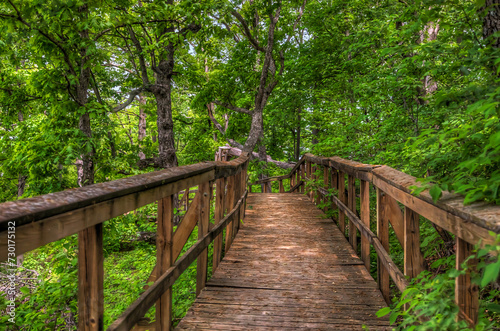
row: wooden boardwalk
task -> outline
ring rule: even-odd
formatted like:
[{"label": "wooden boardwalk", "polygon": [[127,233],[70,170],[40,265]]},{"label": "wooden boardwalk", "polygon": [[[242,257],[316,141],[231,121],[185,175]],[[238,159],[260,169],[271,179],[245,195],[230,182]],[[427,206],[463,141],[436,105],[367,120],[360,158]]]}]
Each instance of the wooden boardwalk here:
[{"label": "wooden boardwalk", "polygon": [[376,283],[332,220],[324,218],[324,214],[302,194],[266,194],[258,193],[248,195],[246,217],[237,236],[225,258],[184,318],[177,326],[177,330],[271,330],[305,329],[326,330],[361,330],[364,324],[371,330],[390,330],[388,320],[376,318],[375,314],[385,303]]}]

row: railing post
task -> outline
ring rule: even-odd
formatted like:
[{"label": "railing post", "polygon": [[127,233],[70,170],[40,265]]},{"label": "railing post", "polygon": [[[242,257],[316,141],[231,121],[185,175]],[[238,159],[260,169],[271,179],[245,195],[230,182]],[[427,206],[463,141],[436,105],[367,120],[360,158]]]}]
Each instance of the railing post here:
[{"label": "railing post", "polygon": [[[338,174],[338,197],[339,199],[342,203],[347,204],[345,193],[345,174],[341,171],[339,169]],[[339,227],[341,231],[344,235],[345,237],[345,213],[341,210],[339,210]]]},{"label": "railing post", "polygon": [[189,194],[190,188],[186,188],[185,193],[186,198],[185,205],[185,211],[187,211],[189,207]]},{"label": "railing post", "polygon": [[103,330],[103,303],[104,299],[103,294],[103,242],[102,223],[81,230],[78,235],[78,247],[79,251],[78,256],[78,274],[79,280],[78,297],[79,321],[78,330],[89,331],[94,331]]},{"label": "railing post", "polygon": [[[229,176],[227,182],[227,189],[225,207],[227,213],[229,213],[232,209],[234,205],[235,199],[235,191],[234,193],[235,185],[235,180],[234,176]],[[231,245],[233,236],[233,222],[235,221],[230,221],[226,227],[225,250],[226,254],[227,253]]]},{"label": "railing post", "polygon": [[[173,263],[172,258],[173,236],[173,212],[174,194],[158,201],[157,234],[156,242],[157,248],[156,280],[160,278],[162,274],[166,272]],[[171,287],[164,293],[156,303],[156,330],[167,331],[171,329],[172,297]]]},{"label": "railing post", "polygon": [[[331,168],[330,172],[331,176],[330,184],[333,189],[338,190],[338,172],[336,169],[332,168]],[[332,205],[332,211],[334,211],[338,209],[337,205],[334,202]],[[339,222],[337,218],[337,223]]]},{"label": "railing post", "polygon": [[[314,183],[316,179],[316,174],[315,176],[316,169],[316,165],[313,166],[311,163],[310,170],[310,177],[309,175],[310,180]],[[311,187],[311,191],[309,192],[310,196],[311,202],[315,203],[315,193],[313,189]]]},{"label": "railing post", "polygon": [[412,279],[416,277],[420,272],[424,270],[422,256],[420,252],[420,244],[419,221],[419,215],[409,208],[405,206],[404,215],[404,225],[403,229],[404,235],[404,274]]},{"label": "railing post", "polygon": [[[459,316],[460,319],[466,319],[470,324],[474,324],[477,322],[479,303],[479,293],[477,285],[471,283],[470,268],[474,268],[477,263],[477,260],[469,260],[468,263],[469,269],[465,275],[462,275],[456,278],[455,291],[455,300],[457,304],[464,316]],[[473,253],[474,246],[456,236],[456,268],[460,271],[462,263]]]},{"label": "railing post", "polygon": [[[329,178],[330,180],[329,171],[329,166],[324,166],[323,168],[324,172],[323,175],[324,183],[324,187],[327,191],[329,187]],[[324,204],[326,204],[328,200],[328,199],[326,196],[322,198]],[[326,206],[322,210],[326,213],[328,209],[328,206],[324,205]]]},{"label": "railing post", "polygon": [[[356,214],[356,204],[355,183],[355,179],[352,175],[348,175],[348,208]],[[354,250],[357,251],[357,229],[354,223],[350,221],[349,222],[349,241]]]},{"label": "railing post", "polygon": [[[298,172],[299,181],[304,181],[304,163],[302,163],[299,167],[299,174]],[[304,185],[301,185],[299,189],[300,194],[301,193],[304,193]]]},{"label": "railing post", "polygon": [[[227,181],[225,177],[223,178],[217,179],[216,184],[215,210],[214,213],[214,224],[217,225],[223,219],[225,210],[224,206],[225,198],[225,187]],[[213,271],[216,270],[221,260],[222,254],[222,243],[223,237],[222,233],[216,237],[214,241],[213,256]]]},{"label": "railing post", "polygon": [[[198,231],[198,239],[202,239],[204,235],[208,233],[208,229],[210,221],[210,186],[208,181],[199,185],[200,202],[199,208]],[[197,263],[197,276],[196,295],[197,297],[205,286],[207,275],[208,248],[206,249],[198,256]]]},{"label": "railing post", "polygon": [[[361,221],[370,229],[370,204],[369,181],[360,180],[360,203]],[[370,271],[370,244],[367,237],[361,235],[361,258],[363,261],[367,270]]]},{"label": "railing post", "polygon": [[[238,201],[245,191],[247,183],[247,171],[248,163],[245,163],[242,170],[241,175],[242,178],[241,189],[240,197],[238,197]],[[246,208],[246,197],[244,202],[241,207],[240,212],[241,219],[243,219],[245,218]],[[238,225],[238,231],[239,229],[239,223]]]},{"label": "railing post", "polygon": [[282,181],[280,178],[279,183],[279,193],[284,193],[283,179]]},{"label": "railing post", "polygon": [[[316,190],[315,204],[318,205],[320,204],[321,200],[321,199],[320,195],[319,190]],[[316,166],[315,169],[315,173],[318,169],[319,171],[319,166]],[[319,179],[319,177],[315,175],[315,179]]]},{"label": "railing post", "polygon": [[[305,171],[306,173],[306,177],[309,179],[307,180],[312,180],[312,174],[311,176],[312,170],[312,165],[310,161],[306,161],[306,167]],[[307,194],[307,195],[311,200],[312,195],[312,191],[308,191]]]},{"label": "railing post", "polygon": [[[240,173],[233,176],[235,181],[234,190],[234,200],[233,204],[230,209],[232,209],[239,199],[241,195],[242,179],[241,175],[242,171]],[[238,231],[240,222],[241,213],[241,208],[237,211],[237,216],[233,222],[232,240],[230,241],[233,241]]]},{"label": "railing post", "polygon": [[[386,252],[389,253],[389,239],[388,224],[388,220],[387,216],[385,212],[385,202],[386,196],[384,192],[377,187],[377,236]],[[379,258],[377,260],[377,279],[378,285],[387,304],[390,304],[390,299],[389,276],[388,272],[384,267]]]}]

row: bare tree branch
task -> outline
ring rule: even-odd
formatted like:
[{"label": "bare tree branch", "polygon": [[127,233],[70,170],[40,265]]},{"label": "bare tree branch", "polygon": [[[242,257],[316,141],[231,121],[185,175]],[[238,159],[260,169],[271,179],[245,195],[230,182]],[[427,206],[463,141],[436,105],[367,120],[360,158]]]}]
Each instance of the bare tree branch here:
[{"label": "bare tree branch", "polygon": [[218,105],[234,111],[247,114],[250,115],[252,115],[252,111],[249,110],[244,108],[238,107],[235,106],[228,103],[224,103],[218,100],[215,100],[212,102]]},{"label": "bare tree branch", "polygon": [[144,58],[142,46],[136,37],[136,35],[132,27],[130,25],[128,28],[131,39],[134,45],[135,46],[139,53],[139,61],[141,77],[144,85],[148,85],[149,83],[149,79],[145,60]]},{"label": "bare tree branch", "polygon": [[[266,155],[266,159],[268,163],[272,163],[279,167],[280,168],[285,169],[289,169],[294,167],[295,165],[294,163],[290,163],[279,161],[273,159],[268,155]],[[242,153],[242,148],[235,146],[234,147],[231,143],[232,146],[229,152],[229,155],[238,156]],[[252,159],[259,159],[259,154],[255,152],[252,152],[251,157],[252,155]]]},{"label": "bare tree branch", "polygon": [[232,11],[231,13],[241,24],[243,28],[243,31],[253,47],[257,50],[264,52],[266,51],[263,47],[259,45],[258,41],[254,39],[250,31],[246,22],[242,16],[236,11]]},{"label": "bare tree branch", "polygon": [[304,13],[305,5],[306,7],[307,0],[304,0],[303,4],[302,5],[299,10],[299,14],[294,24],[292,31],[288,37],[286,41],[287,44],[290,40],[300,20]]},{"label": "bare tree branch", "polygon": [[137,95],[144,91],[147,91],[147,88],[143,87],[136,89],[131,91],[128,98],[124,103],[120,104],[112,109],[112,112],[117,112],[124,109],[132,103]]}]

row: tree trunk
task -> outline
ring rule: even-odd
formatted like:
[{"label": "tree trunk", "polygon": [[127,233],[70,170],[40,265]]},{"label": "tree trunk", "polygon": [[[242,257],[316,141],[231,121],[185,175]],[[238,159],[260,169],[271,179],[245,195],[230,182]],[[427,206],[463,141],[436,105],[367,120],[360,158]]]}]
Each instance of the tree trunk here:
[{"label": "tree trunk", "polygon": [[[500,0],[485,0],[485,9],[487,12],[483,19],[483,38],[486,39],[493,35],[496,32],[500,31]],[[497,48],[500,47],[500,38],[495,38],[497,39],[492,40],[492,46]]]},{"label": "tree trunk", "polygon": [[158,67],[157,79],[156,86],[153,91],[157,102],[157,116],[158,138],[158,149],[159,147],[158,163],[160,167],[165,168],[176,167],[178,164],[176,155],[173,125],[171,93],[172,89],[171,83],[172,83],[171,77],[173,73],[174,63],[174,45],[170,43],[168,44],[166,58],[161,61]]},{"label": "tree trunk", "polygon": [[146,100],[145,96],[143,94],[139,94],[139,117],[138,132],[138,136],[139,148],[140,150],[138,154],[140,160],[144,160],[146,157],[144,153],[141,149],[142,148],[141,143],[141,142],[146,136],[146,116],[145,112]]},{"label": "tree trunk", "polygon": [[297,110],[297,118],[296,135],[295,154],[295,159],[298,161],[300,157],[300,153],[301,133],[301,113],[302,109],[300,106]]}]

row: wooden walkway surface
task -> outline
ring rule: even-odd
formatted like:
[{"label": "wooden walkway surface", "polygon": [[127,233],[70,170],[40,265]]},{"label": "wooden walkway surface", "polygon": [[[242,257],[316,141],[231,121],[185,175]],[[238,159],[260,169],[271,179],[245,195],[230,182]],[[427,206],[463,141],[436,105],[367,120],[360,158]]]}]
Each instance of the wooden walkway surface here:
[{"label": "wooden walkway surface", "polygon": [[390,330],[388,320],[376,318],[375,314],[385,303],[376,283],[332,220],[323,218],[324,214],[305,196],[300,194],[274,194],[250,193],[247,202],[246,217],[234,242],[221,264],[178,326],[176,330],[271,330],[305,329],[326,330],[361,330],[363,325],[367,325],[369,330]]}]

